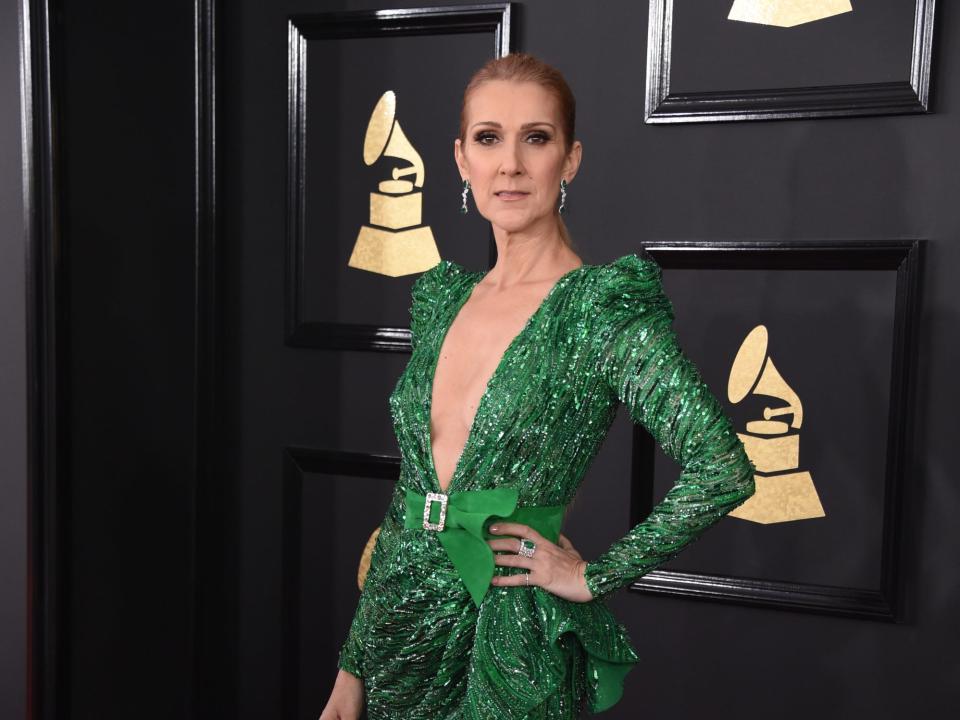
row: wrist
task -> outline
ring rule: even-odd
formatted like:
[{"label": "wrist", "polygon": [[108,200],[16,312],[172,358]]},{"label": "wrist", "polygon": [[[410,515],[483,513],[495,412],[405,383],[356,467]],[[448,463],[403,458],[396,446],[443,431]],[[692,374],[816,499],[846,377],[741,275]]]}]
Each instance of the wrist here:
[{"label": "wrist", "polygon": [[585,560],[580,560],[578,568],[578,576],[581,582],[590,594],[590,601],[597,595],[590,586],[587,576],[587,571],[588,562]]},{"label": "wrist", "polygon": [[603,588],[595,574],[596,568],[595,561],[585,562],[583,573],[584,582],[593,599],[600,598],[604,593]]},{"label": "wrist", "polygon": [[359,676],[344,668],[340,668],[338,680],[349,684],[358,684],[362,682],[362,680]]}]

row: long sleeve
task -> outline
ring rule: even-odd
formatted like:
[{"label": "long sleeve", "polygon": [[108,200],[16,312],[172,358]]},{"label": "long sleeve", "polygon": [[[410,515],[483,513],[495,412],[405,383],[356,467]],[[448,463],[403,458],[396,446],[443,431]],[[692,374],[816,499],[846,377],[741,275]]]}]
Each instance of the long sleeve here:
[{"label": "long sleeve", "polygon": [[665,453],[682,467],[679,478],[648,516],[585,568],[585,580],[594,597],[602,597],[633,582],[637,578],[668,561],[755,492],[753,464],[716,396],[710,391],[692,360],[683,353],[673,328],[673,305],[663,292],[660,267],[651,257],[627,255],[610,264],[611,271],[598,295],[597,365],[602,381],[628,409],[632,420],[643,425]]},{"label": "long sleeve", "polygon": [[391,503],[380,526],[380,531],[375,542],[368,570],[353,619],[346,640],[341,647],[338,660],[338,667],[347,671],[359,678],[363,678],[365,674],[363,661],[364,655],[364,645],[368,641],[370,624],[372,617],[371,613],[375,612],[373,599],[379,586],[380,575],[399,540],[400,531],[403,526],[403,494],[398,483],[395,488]]}]

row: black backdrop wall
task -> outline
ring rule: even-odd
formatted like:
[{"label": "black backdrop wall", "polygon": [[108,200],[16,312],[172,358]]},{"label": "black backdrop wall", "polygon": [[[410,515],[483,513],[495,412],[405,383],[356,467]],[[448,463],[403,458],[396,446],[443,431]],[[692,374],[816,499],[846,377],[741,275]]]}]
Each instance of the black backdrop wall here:
[{"label": "black backdrop wall", "polygon": [[[55,656],[39,652],[37,718],[265,718],[318,716],[333,681],[335,656],[357,595],[350,582],[359,546],[335,520],[365,501],[364,523],[382,515],[390,470],[371,465],[363,478],[330,469],[346,457],[311,451],[395,453],[385,399],[406,357],[401,353],[333,352],[284,344],[287,16],[372,7],[368,2],[300,2],[170,3],[154,8],[108,0],[54,3],[50,26],[59,204],[60,289],[57,501],[57,562],[41,579],[56,582]],[[657,658],[629,677],[625,697],[609,717],[681,717],[720,712],[748,717],[893,717],[956,707],[960,692],[957,547],[960,498],[950,454],[955,435],[958,300],[951,281],[960,264],[958,84],[960,13],[954,3],[938,6],[930,115],[655,127],[642,124],[647,15],[645,3],[535,0],[518,4],[513,47],[538,54],[564,71],[577,95],[584,165],[571,193],[569,225],[586,262],[602,262],[635,250],[646,240],[929,238],[922,293],[914,459],[908,475],[905,511],[905,618],[900,625],[621,593],[612,603],[643,655]],[[584,504],[625,492],[632,429],[620,416],[584,487]],[[24,581],[3,585],[4,663],[22,669],[24,640],[15,633]],[[486,260],[487,236],[475,222],[440,252],[477,266]],[[584,518],[572,538],[586,557],[595,557],[615,538],[604,522]],[[2,486],[4,512],[22,506],[27,474],[14,465]],[[17,404],[3,404],[5,443],[26,420]],[[1,329],[4,351],[24,347],[23,331],[14,320]],[[16,157],[17,128],[3,121],[3,157]],[[5,576],[20,577],[25,553],[3,558]],[[2,242],[19,245],[22,233],[5,223]],[[204,84],[216,47],[216,92]],[[23,716],[16,700],[4,700],[4,717]],[[210,155],[213,116],[215,96],[216,155]],[[4,17],[15,16],[15,3],[5,0]],[[14,91],[4,82],[4,108]]]}]

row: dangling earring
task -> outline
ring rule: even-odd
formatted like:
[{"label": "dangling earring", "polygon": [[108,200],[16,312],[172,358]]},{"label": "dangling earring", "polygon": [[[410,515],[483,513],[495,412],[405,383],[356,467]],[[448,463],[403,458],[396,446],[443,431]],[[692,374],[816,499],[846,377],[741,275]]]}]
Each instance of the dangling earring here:
[{"label": "dangling earring", "polygon": [[468,211],[467,200],[467,196],[470,189],[470,184],[468,179],[464,179],[462,187],[462,203],[460,209],[460,214],[466,214]]},{"label": "dangling earring", "polygon": [[565,205],[567,190],[567,185],[566,180],[562,178],[560,182],[561,193],[561,197],[559,209],[559,213],[563,214],[565,210]]}]

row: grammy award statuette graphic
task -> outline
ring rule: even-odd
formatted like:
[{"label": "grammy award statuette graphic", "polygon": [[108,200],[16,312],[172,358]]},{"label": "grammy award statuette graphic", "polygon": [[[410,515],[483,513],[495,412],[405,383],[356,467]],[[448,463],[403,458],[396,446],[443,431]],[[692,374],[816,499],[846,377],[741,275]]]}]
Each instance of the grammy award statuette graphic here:
[{"label": "grammy award statuette graphic", "polygon": [[780,27],[791,27],[812,22],[852,11],[851,0],[735,0],[726,19]]},{"label": "grammy award statuette graphic", "polygon": [[[778,372],[768,352],[768,331],[764,325],[758,325],[747,334],[736,355],[728,378],[728,398],[733,403],[739,403],[749,395],[759,395],[782,401],[778,407],[764,407],[763,419],[746,422],[746,433],[737,433],[756,468],[755,478],[756,492],[747,501],[730,512],[731,516],[766,524],[821,517],[825,515],[810,472],[800,469],[800,429],[803,419],[803,408],[799,397]],[[776,418],[790,415],[790,423]]]},{"label": "grammy award statuette graphic", "polygon": [[[396,94],[389,89],[379,99],[370,117],[364,140],[363,157],[365,165],[371,166],[382,157],[397,158],[410,164],[405,167],[393,167],[391,178],[380,182],[376,192],[370,192],[369,224],[361,227],[348,263],[352,267],[393,277],[422,272],[431,268],[441,260],[431,228],[422,224],[423,195],[419,188],[423,187],[425,175],[424,161],[407,138],[396,118]],[[409,175],[415,176],[413,180],[405,179]]]}]

